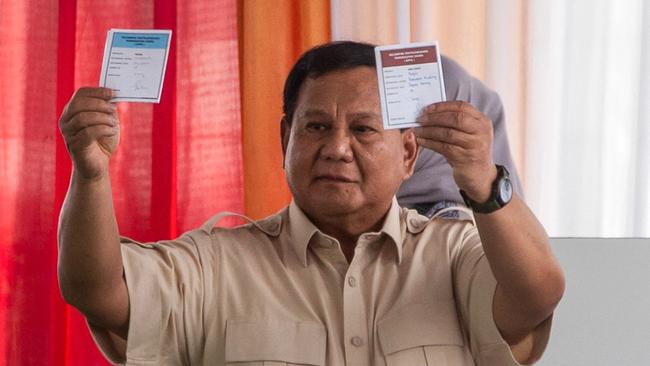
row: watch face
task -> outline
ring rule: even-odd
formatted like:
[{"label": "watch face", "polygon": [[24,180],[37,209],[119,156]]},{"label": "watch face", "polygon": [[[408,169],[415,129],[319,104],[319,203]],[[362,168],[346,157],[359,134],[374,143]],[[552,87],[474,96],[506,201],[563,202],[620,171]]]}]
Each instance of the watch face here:
[{"label": "watch face", "polygon": [[498,186],[499,190],[499,195],[498,199],[502,205],[509,202],[511,200],[513,192],[513,188],[510,179],[506,178],[500,181]]}]

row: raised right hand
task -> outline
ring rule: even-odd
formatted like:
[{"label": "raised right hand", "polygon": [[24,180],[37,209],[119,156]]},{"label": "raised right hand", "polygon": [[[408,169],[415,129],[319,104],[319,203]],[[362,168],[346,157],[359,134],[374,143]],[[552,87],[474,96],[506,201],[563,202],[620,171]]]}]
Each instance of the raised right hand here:
[{"label": "raised right hand", "polygon": [[105,175],[108,171],[110,157],[115,151],[118,145],[120,137],[120,125],[116,105],[108,101],[114,96],[112,90],[108,88],[96,87],[81,87],[73,96],[64,109],[59,121],[59,127],[74,165],[76,172],[86,179],[98,179]]}]

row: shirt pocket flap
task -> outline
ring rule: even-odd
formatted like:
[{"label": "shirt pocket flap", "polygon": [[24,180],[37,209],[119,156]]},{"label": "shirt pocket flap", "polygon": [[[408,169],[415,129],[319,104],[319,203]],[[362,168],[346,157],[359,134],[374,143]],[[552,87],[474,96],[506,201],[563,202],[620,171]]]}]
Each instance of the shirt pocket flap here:
[{"label": "shirt pocket flap", "polygon": [[463,346],[464,342],[457,315],[453,302],[439,302],[427,304],[411,304],[390,312],[377,323],[380,344],[385,355],[389,355],[398,351],[416,347],[439,345],[448,345]]},{"label": "shirt pocket flap", "polygon": [[326,354],[326,331],[323,325],[309,321],[297,321],[269,319],[251,321],[247,320],[228,320],[226,327],[226,341],[225,350],[226,362],[273,361],[310,365],[324,365]]}]

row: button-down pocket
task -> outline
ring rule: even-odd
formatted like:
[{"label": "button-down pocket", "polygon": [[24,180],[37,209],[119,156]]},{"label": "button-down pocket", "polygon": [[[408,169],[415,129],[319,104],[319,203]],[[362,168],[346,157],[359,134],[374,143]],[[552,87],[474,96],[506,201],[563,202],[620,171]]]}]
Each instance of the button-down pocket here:
[{"label": "button-down pocket", "polygon": [[471,356],[465,348],[462,334],[453,301],[428,304],[411,304],[392,311],[378,322],[378,335],[387,366],[399,366],[406,365],[413,366],[428,365],[443,366],[474,365]]},{"label": "button-down pocket", "polygon": [[265,319],[261,320],[228,320],[226,328],[226,342],[225,353],[227,365],[246,366],[265,366],[304,365],[324,365],[326,353],[326,331],[323,325],[315,322],[305,321],[296,321],[273,319]]}]

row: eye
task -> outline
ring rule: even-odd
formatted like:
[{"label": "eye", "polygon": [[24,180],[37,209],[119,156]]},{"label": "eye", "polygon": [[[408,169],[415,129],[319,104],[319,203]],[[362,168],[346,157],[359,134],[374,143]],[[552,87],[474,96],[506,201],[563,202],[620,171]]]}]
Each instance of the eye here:
[{"label": "eye", "polygon": [[355,132],[363,134],[367,134],[371,133],[376,132],[376,129],[375,128],[368,125],[360,124],[352,127],[352,128]]},{"label": "eye", "polygon": [[306,125],[306,129],[309,131],[316,132],[320,132],[325,131],[328,127],[326,123],[320,122],[308,122]]}]

